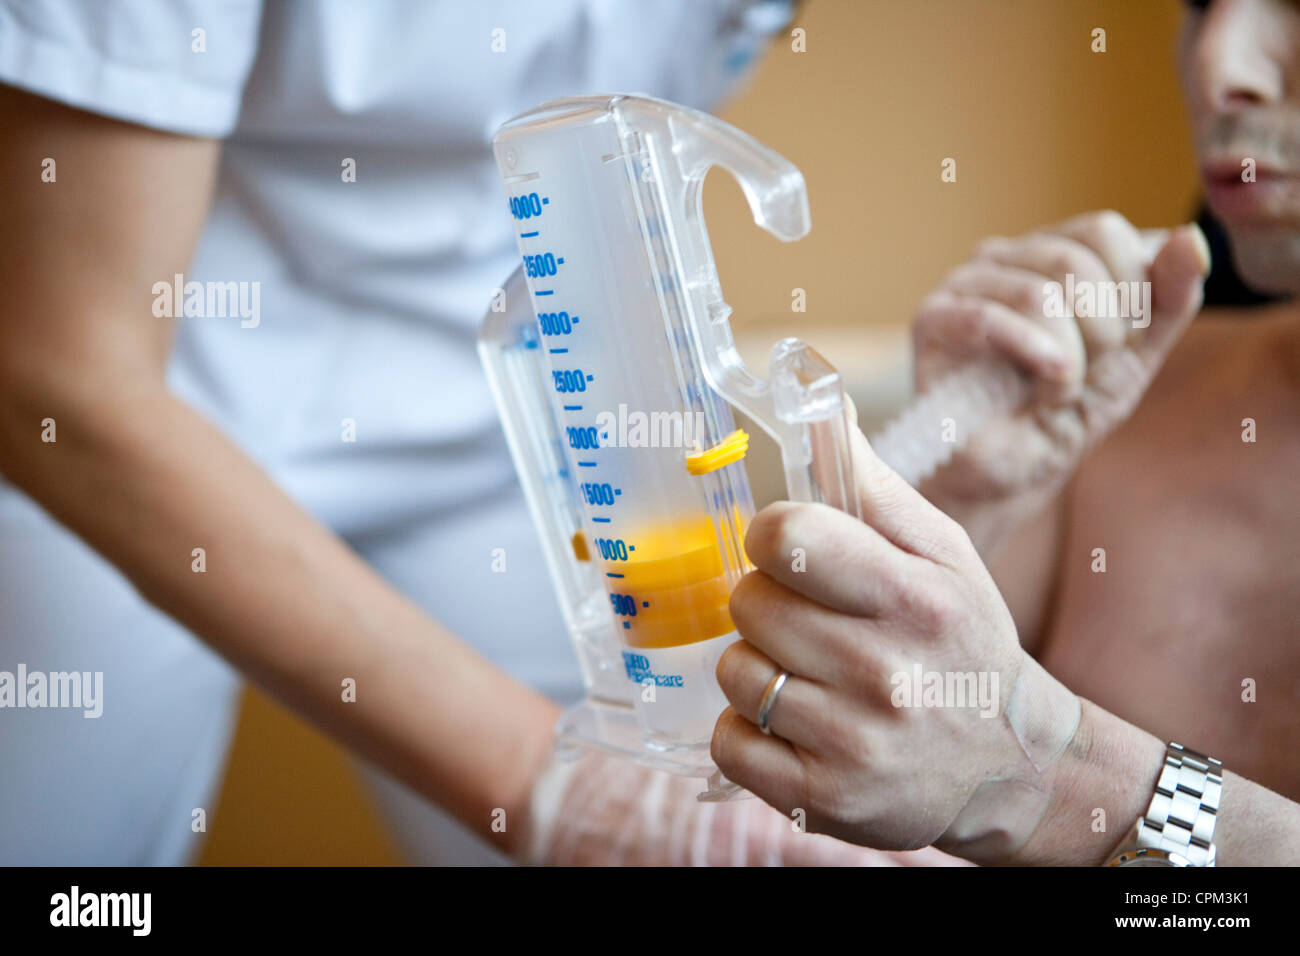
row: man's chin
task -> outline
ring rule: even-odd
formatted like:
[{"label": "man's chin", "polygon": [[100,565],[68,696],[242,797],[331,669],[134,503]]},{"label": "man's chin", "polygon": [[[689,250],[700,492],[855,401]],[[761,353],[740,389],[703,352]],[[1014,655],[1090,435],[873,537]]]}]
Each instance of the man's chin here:
[{"label": "man's chin", "polygon": [[1228,234],[1235,268],[1245,285],[1257,292],[1268,295],[1292,295],[1300,292],[1300,232],[1293,229],[1273,228],[1228,228]]}]

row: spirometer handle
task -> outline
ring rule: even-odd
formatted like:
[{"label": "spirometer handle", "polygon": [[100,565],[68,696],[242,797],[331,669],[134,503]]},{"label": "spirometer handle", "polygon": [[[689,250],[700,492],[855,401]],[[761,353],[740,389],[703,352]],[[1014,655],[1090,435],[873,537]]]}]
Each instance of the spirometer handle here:
[{"label": "spirometer handle", "polygon": [[666,103],[671,149],[664,151],[664,162],[675,174],[664,172],[661,181],[666,207],[682,220],[676,257],[688,303],[686,321],[707,380],[731,405],[761,422],[771,418],[769,383],[749,372],[735,347],[728,318],[731,311],[722,294],[703,213],[702,196],[705,175],[716,166],[733,175],[746,198],[756,224],[783,242],[792,242],[808,234],[811,224],[805,181],[797,168],[785,158],[738,129],[706,113]]},{"label": "spirometer handle", "polygon": [[661,156],[663,166],[671,166],[677,175],[660,177],[666,207],[684,217],[685,227],[678,232],[678,256],[689,301],[686,320],[704,376],[720,396],[771,434],[781,446],[790,500],[827,503],[858,516],[842,390],[838,374],[820,355],[800,341],[788,338],[774,346],[768,380],[751,373],[736,350],[704,222],[701,199],[704,177],[714,165],[733,174],[745,195],[756,224],[783,241],[794,241],[808,234],[811,224],[804,177],[792,163],[741,131],[705,113],[669,104],[660,104],[655,108],[667,115],[672,149]]},{"label": "spirometer handle", "polygon": [[811,225],[805,182],[798,168],[777,153],[738,129],[706,113],[679,107],[671,119],[676,153],[685,177],[698,186],[709,169],[716,165],[728,170],[737,180],[747,201],[756,224],[783,241],[795,241],[807,234]]},{"label": "spirometer handle", "polygon": [[[764,405],[775,415],[754,419],[776,439],[781,450],[789,500],[799,502],[826,503],[861,520],[860,500],[856,494],[845,402],[840,376],[828,362],[807,344],[795,338],[785,338],[772,348],[768,386],[770,402]],[[720,802],[743,797],[747,792],[715,772],[699,799],[706,802]]]},{"label": "spirometer handle", "polygon": [[687,225],[679,235],[684,248],[679,261],[690,264],[684,281],[692,299],[687,319],[706,378],[721,396],[771,434],[781,447],[789,500],[826,503],[859,517],[860,510],[853,480],[848,430],[841,380],[833,367],[811,348],[796,339],[786,339],[774,346],[767,380],[752,375],[736,350],[727,318],[731,310],[722,297],[702,213],[701,190],[705,174],[716,165],[736,177],[757,225],[785,242],[806,236],[811,226],[805,181],[797,168],[786,159],[739,130],[707,114],[673,106],[670,119],[672,155],[684,189],[676,195]]},{"label": "spirometer handle", "polygon": [[860,519],[861,511],[853,473],[850,437],[842,384],[839,374],[819,353],[798,339],[787,338],[774,345],[770,366],[772,398],[778,426],[776,434],[781,448],[789,501],[825,503]]}]

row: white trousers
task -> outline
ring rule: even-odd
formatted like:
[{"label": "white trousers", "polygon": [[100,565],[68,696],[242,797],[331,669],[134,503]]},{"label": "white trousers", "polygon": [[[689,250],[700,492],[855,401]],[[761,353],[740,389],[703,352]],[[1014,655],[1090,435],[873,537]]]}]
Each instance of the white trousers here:
[{"label": "white trousers", "polygon": [[[0,865],[173,865],[194,860],[204,836],[194,829],[195,809],[206,810],[208,827],[219,826],[215,807],[240,691],[240,676],[190,634],[144,602],[117,571],[20,493],[0,483],[0,671],[102,673],[102,715],[88,718],[83,707],[5,707],[0,710]],[[348,541],[390,581],[494,662],[555,697],[574,698],[581,684],[521,495],[513,489],[483,504],[350,536]],[[473,863],[502,861],[443,814],[369,767],[365,771],[404,851],[415,862]],[[494,548],[505,548],[506,572],[492,571]],[[474,718],[469,714],[460,733],[474,734]]]}]

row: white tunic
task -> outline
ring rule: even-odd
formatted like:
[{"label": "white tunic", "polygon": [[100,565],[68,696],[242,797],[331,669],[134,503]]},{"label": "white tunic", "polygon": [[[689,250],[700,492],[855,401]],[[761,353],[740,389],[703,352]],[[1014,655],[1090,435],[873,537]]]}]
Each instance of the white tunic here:
[{"label": "white tunic", "polygon": [[[164,130],[226,140],[214,206],[186,281],[258,284],[257,322],[213,315],[181,317],[169,376],[175,390],[221,426],[297,500],[350,542],[391,581],[504,669],[558,697],[575,696],[579,679],[473,346],[479,318],[517,260],[507,209],[487,143],[499,122],[548,98],[604,92],[641,92],[703,108],[715,106],[790,12],[788,4],[739,0],[522,0],[518,2],[381,0],[173,0],[0,0],[0,81],[80,108]],[[201,839],[191,827],[195,807],[212,813],[237,700],[239,677],[189,634],[142,602],[121,576],[14,489],[0,482],[0,671],[103,671],[103,714],[93,719],[71,709],[0,709],[0,864],[175,864],[191,858]],[[415,857],[431,859],[427,811],[382,788]],[[495,548],[506,549],[507,573],[491,572]]]}]

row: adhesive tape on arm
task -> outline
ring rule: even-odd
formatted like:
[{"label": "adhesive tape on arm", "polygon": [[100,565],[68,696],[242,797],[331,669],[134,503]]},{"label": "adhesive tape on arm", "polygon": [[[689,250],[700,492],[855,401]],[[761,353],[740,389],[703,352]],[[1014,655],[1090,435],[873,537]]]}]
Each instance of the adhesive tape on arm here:
[{"label": "adhesive tape on arm", "polygon": [[1050,804],[1050,791],[1040,776],[1063,754],[1075,736],[1082,716],[1079,698],[1053,677],[1039,663],[1026,655],[1003,712],[1004,726],[1014,736],[1023,757],[979,785],[937,843],[940,849],[976,862],[1000,862],[1009,859],[1025,845],[1039,825]]}]

